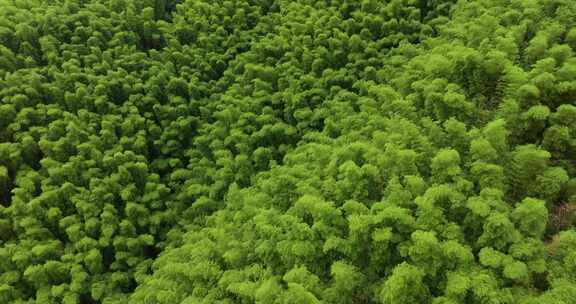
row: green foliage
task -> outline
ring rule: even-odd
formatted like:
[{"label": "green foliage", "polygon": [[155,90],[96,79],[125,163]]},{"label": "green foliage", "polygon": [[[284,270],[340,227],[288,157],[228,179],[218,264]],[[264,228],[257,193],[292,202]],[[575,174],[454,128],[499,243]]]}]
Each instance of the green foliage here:
[{"label": "green foliage", "polygon": [[391,304],[402,303],[425,303],[429,301],[430,296],[429,291],[423,283],[423,273],[416,267],[406,263],[402,263],[396,267],[390,276],[385,282],[380,295],[380,299],[381,303]]},{"label": "green foliage", "polygon": [[0,303],[166,303],[472,303],[572,303],[576,297],[576,236],[572,222],[576,191],[576,2],[567,0],[496,0],[474,1],[436,0],[351,1],[267,0],[82,0],[0,0]]}]

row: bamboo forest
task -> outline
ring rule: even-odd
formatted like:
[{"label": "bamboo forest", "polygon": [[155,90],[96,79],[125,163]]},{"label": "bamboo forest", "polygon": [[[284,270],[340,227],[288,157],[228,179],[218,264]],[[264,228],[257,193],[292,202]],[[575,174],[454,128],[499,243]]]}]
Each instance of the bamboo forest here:
[{"label": "bamboo forest", "polygon": [[576,304],[576,0],[0,0],[0,304],[562,304]]}]

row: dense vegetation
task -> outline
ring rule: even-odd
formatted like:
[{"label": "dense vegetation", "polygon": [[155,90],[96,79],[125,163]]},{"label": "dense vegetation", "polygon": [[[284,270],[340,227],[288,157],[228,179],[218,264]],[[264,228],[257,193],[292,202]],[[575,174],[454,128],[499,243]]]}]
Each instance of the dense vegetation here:
[{"label": "dense vegetation", "polygon": [[576,302],[576,0],[4,0],[0,2],[0,303],[205,304],[219,303],[306,304],[316,303],[567,304]]}]

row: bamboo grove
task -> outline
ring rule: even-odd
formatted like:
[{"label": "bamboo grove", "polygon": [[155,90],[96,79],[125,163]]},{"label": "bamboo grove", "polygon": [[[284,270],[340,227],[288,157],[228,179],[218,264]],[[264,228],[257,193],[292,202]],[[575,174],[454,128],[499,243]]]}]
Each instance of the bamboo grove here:
[{"label": "bamboo grove", "polygon": [[576,0],[0,0],[0,303],[29,304],[223,304],[242,303],[275,304],[460,304],[576,304]]}]

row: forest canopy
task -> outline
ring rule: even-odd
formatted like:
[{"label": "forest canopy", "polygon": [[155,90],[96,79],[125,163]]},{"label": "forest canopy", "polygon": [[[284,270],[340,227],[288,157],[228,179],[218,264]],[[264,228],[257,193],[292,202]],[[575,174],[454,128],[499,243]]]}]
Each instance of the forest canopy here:
[{"label": "forest canopy", "polygon": [[0,0],[0,303],[29,304],[233,304],[410,304],[576,304],[576,0]]}]

